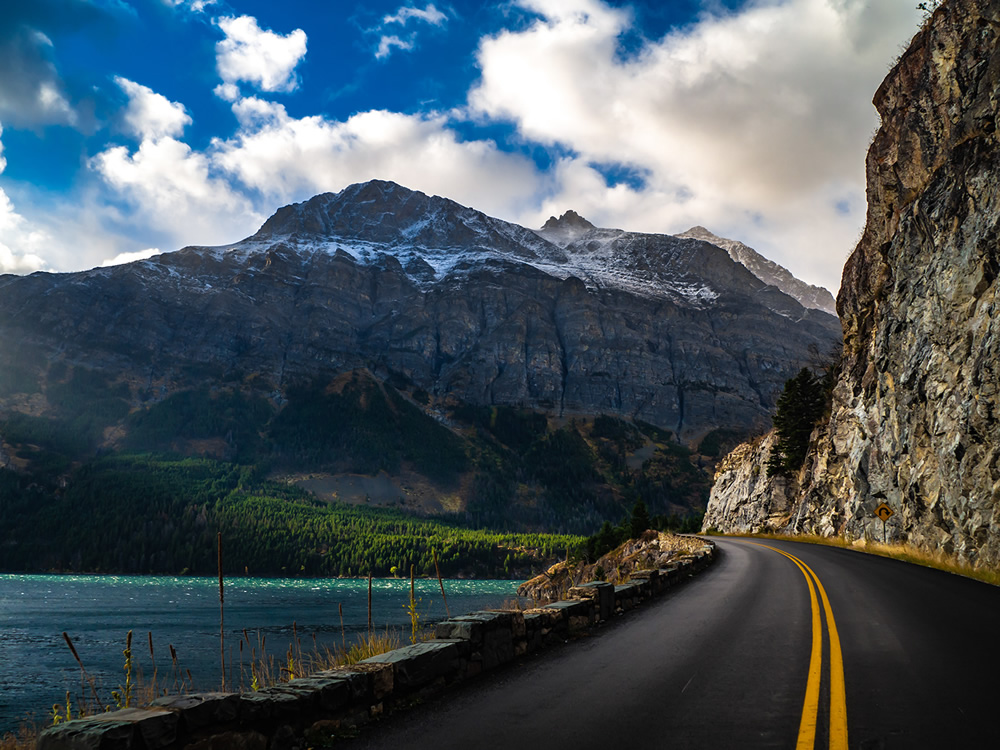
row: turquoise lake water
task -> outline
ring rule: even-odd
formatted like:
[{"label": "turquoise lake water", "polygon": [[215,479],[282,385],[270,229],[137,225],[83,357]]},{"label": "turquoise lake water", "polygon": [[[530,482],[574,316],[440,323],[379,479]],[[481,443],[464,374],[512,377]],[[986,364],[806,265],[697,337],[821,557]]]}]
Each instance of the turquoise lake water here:
[{"label": "turquoise lake water", "polygon": [[[197,689],[218,689],[221,683],[218,578],[181,577],[0,575],[0,734],[13,729],[31,712],[39,724],[48,724],[52,703],[63,703],[68,689],[75,700],[81,689],[81,672],[61,634],[68,633],[85,667],[98,684],[102,700],[109,701],[110,691],[123,683],[123,654],[127,630],[133,630],[133,665],[148,677],[156,667],[160,680],[173,677],[169,646],[173,644],[181,671],[190,670]],[[225,581],[225,622],[229,683],[239,683],[239,642],[245,629],[256,646],[263,638],[267,653],[281,660],[293,638],[293,622],[302,650],[339,646],[343,637],[338,606],[342,604],[347,642],[365,630],[367,621],[367,579],[284,579],[232,578]],[[518,581],[445,580],[448,605],[453,615],[497,606],[514,597]],[[373,622],[376,629],[405,628],[403,643],[408,642],[410,623],[406,608],[409,595],[409,580],[379,578],[373,581]],[[431,623],[447,618],[437,580],[418,580],[415,588],[422,623]],[[150,657],[147,634],[152,633],[155,661]],[[244,650],[244,665],[250,661]]]}]

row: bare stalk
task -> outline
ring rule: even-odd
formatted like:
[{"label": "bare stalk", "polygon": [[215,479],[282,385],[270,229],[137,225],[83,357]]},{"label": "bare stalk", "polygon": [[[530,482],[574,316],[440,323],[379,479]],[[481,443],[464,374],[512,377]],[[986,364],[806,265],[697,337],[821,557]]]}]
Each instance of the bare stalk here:
[{"label": "bare stalk", "polygon": [[219,589],[220,613],[220,653],[222,677],[222,681],[221,688],[224,693],[226,689],[226,674],[225,653],[224,630],[224,594],[223,571],[223,559],[222,536],[220,531],[217,535],[218,547],[218,567]]},{"label": "bare stalk", "polygon": [[100,710],[101,703],[97,695],[95,681],[86,670],[78,653],[68,634],[64,631],[62,635],[78,665],[80,666],[82,675],[89,685],[95,705],[95,710]]},{"label": "bare stalk", "polygon": [[345,653],[347,649],[346,644],[346,632],[344,624],[343,608],[342,603],[338,603],[338,606],[340,618],[342,633],[342,642]]},{"label": "bare stalk", "polygon": [[451,617],[448,605],[442,578],[438,563],[438,558],[436,548],[433,552],[433,558],[436,572],[446,611],[447,617]]},{"label": "bare stalk", "polygon": [[370,638],[373,632],[372,617],[372,575],[369,571],[368,584],[368,615],[367,624],[369,636]]}]

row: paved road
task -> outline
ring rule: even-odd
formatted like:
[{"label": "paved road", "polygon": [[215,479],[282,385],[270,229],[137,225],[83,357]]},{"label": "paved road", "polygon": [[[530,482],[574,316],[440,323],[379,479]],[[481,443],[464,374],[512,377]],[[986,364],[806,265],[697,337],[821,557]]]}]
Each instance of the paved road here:
[{"label": "paved road", "polygon": [[[629,748],[1000,748],[1000,589],[944,573],[844,550],[785,542],[722,539],[718,562],[691,582],[585,638],[516,666],[368,729],[346,746],[360,748],[462,748],[615,749],[626,741]],[[822,594],[826,593],[841,646],[846,702],[837,696],[837,660]],[[814,693],[815,736],[810,729],[809,692]],[[846,711],[846,724],[838,732],[837,715]]]}]

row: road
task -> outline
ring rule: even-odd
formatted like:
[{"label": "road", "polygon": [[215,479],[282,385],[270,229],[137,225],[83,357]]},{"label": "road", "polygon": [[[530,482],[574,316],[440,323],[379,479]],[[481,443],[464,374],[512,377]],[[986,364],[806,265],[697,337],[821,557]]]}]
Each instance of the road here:
[{"label": "road", "polygon": [[[368,728],[344,747],[456,749],[532,747],[615,750],[623,743],[636,748],[1000,748],[1000,588],[945,573],[847,550],[781,541],[717,539],[721,554],[716,563],[692,581],[584,638],[516,665]],[[830,644],[833,630],[839,636],[843,664]]]}]

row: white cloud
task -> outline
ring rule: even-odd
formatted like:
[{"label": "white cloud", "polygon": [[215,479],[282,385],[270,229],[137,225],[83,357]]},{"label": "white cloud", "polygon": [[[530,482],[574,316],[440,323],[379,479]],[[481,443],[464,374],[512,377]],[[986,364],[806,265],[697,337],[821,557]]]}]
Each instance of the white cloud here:
[{"label": "white cloud", "polygon": [[125,146],[112,147],[100,153],[91,160],[91,166],[103,179],[133,210],[130,219],[183,241],[188,238],[201,244],[222,244],[234,241],[252,233],[262,221],[262,217],[254,211],[250,201],[213,173],[211,162],[205,154],[194,152],[188,145],[170,137],[143,140],[136,152],[130,153]]},{"label": "white cloud", "polygon": [[[404,28],[411,19],[423,23],[438,27],[442,27],[448,21],[448,16],[439,10],[432,4],[428,4],[423,10],[412,6],[401,6],[396,13],[384,16],[381,25],[373,31],[384,31],[387,26],[397,25]],[[380,36],[379,43],[375,53],[376,59],[384,59],[390,56],[394,49],[409,51],[416,47],[417,32],[412,32],[404,38],[395,33],[385,33]]]},{"label": "white cloud", "polygon": [[386,15],[383,20],[384,25],[395,23],[405,26],[408,21],[412,19],[437,26],[444,24],[447,20],[447,16],[436,8],[433,4],[428,4],[423,10],[410,6],[404,6],[399,8],[395,15]]},{"label": "white cloud", "polygon": [[[38,253],[43,252],[47,238],[44,233],[30,228],[24,218],[18,214],[5,191],[0,188],[0,244],[0,273],[20,273],[36,271],[45,267],[46,263]],[[6,169],[7,163],[3,153],[4,147],[0,140],[0,174]],[[4,129],[0,124],[0,138]]]},{"label": "white cloud", "polygon": [[393,48],[397,48],[403,50],[411,50],[414,46],[414,42],[410,40],[404,40],[395,35],[382,36],[375,54],[376,59],[383,59],[387,57],[391,54]]},{"label": "white cloud", "polygon": [[217,85],[213,91],[220,99],[225,101],[234,102],[240,97],[240,92],[239,87],[231,83],[224,83]]},{"label": "white cloud", "polygon": [[113,258],[102,261],[100,267],[108,267],[147,259],[162,253],[158,248],[149,248],[144,250],[120,253]]},{"label": "white cloud", "polygon": [[142,139],[182,135],[185,127],[193,122],[183,105],[174,102],[144,86],[121,77],[115,77],[115,83],[129,96],[129,103],[124,114],[124,121],[130,132]]},{"label": "white cloud", "polygon": [[29,226],[27,221],[16,212],[12,203],[4,190],[0,188],[0,243],[0,273],[28,273],[46,268],[47,262],[42,258],[49,240],[46,234]]},{"label": "white cloud", "polygon": [[208,7],[212,6],[217,4],[217,0],[161,0],[167,5],[174,7],[185,7],[195,12],[201,13]]},{"label": "white cloud", "polygon": [[440,194],[495,215],[509,217],[524,209],[539,178],[533,164],[524,157],[503,153],[490,141],[461,142],[442,115],[407,115],[383,111],[363,112],[341,123],[316,116],[298,119],[289,117],[282,106],[257,99],[244,99],[233,106],[243,128],[233,139],[214,143],[212,156],[214,163],[262,195],[269,206],[310,197],[315,193],[339,190],[351,183],[384,178],[424,192]]},{"label": "white cloud", "polygon": [[[632,16],[596,0],[521,0],[521,5],[543,16],[521,31],[505,31],[482,40],[478,54],[483,76],[468,98],[473,112],[486,119],[510,119],[525,139],[569,148],[578,157],[557,175],[556,197],[583,198],[578,186],[586,184],[601,197],[590,201],[600,213],[632,228],[674,232],[700,222],[718,233],[728,232],[755,246],[808,280],[837,287],[840,268],[864,220],[864,152],[877,119],[869,99],[886,72],[892,52],[916,29],[919,14],[909,6],[859,0],[788,0],[782,3],[752,2],[742,12],[703,17],[698,23],[624,53],[620,43]],[[614,197],[625,193],[595,184],[588,163],[623,165],[643,172],[644,184],[613,214]],[[845,201],[852,208],[845,214],[835,206]]]},{"label": "white cloud", "polygon": [[54,46],[50,37],[35,27],[45,14],[38,15],[32,3],[9,3],[4,3],[0,33],[0,104],[0,117],[11,126],[31,126],[57,124],[75,126],[79,117],[64,94],[65,85],[54,63]]},{"label": "white cloud", "polygon": [[216,44],[217,69],[225,84],[250,83],[267,92],[292,92],[299,86],[294,70],[306,54],[307,37],[304,31],[297,29],[283,36],[268,30],[260,29],[255,18],[248,16],[218,18],[216,23],[227,37]]}]

